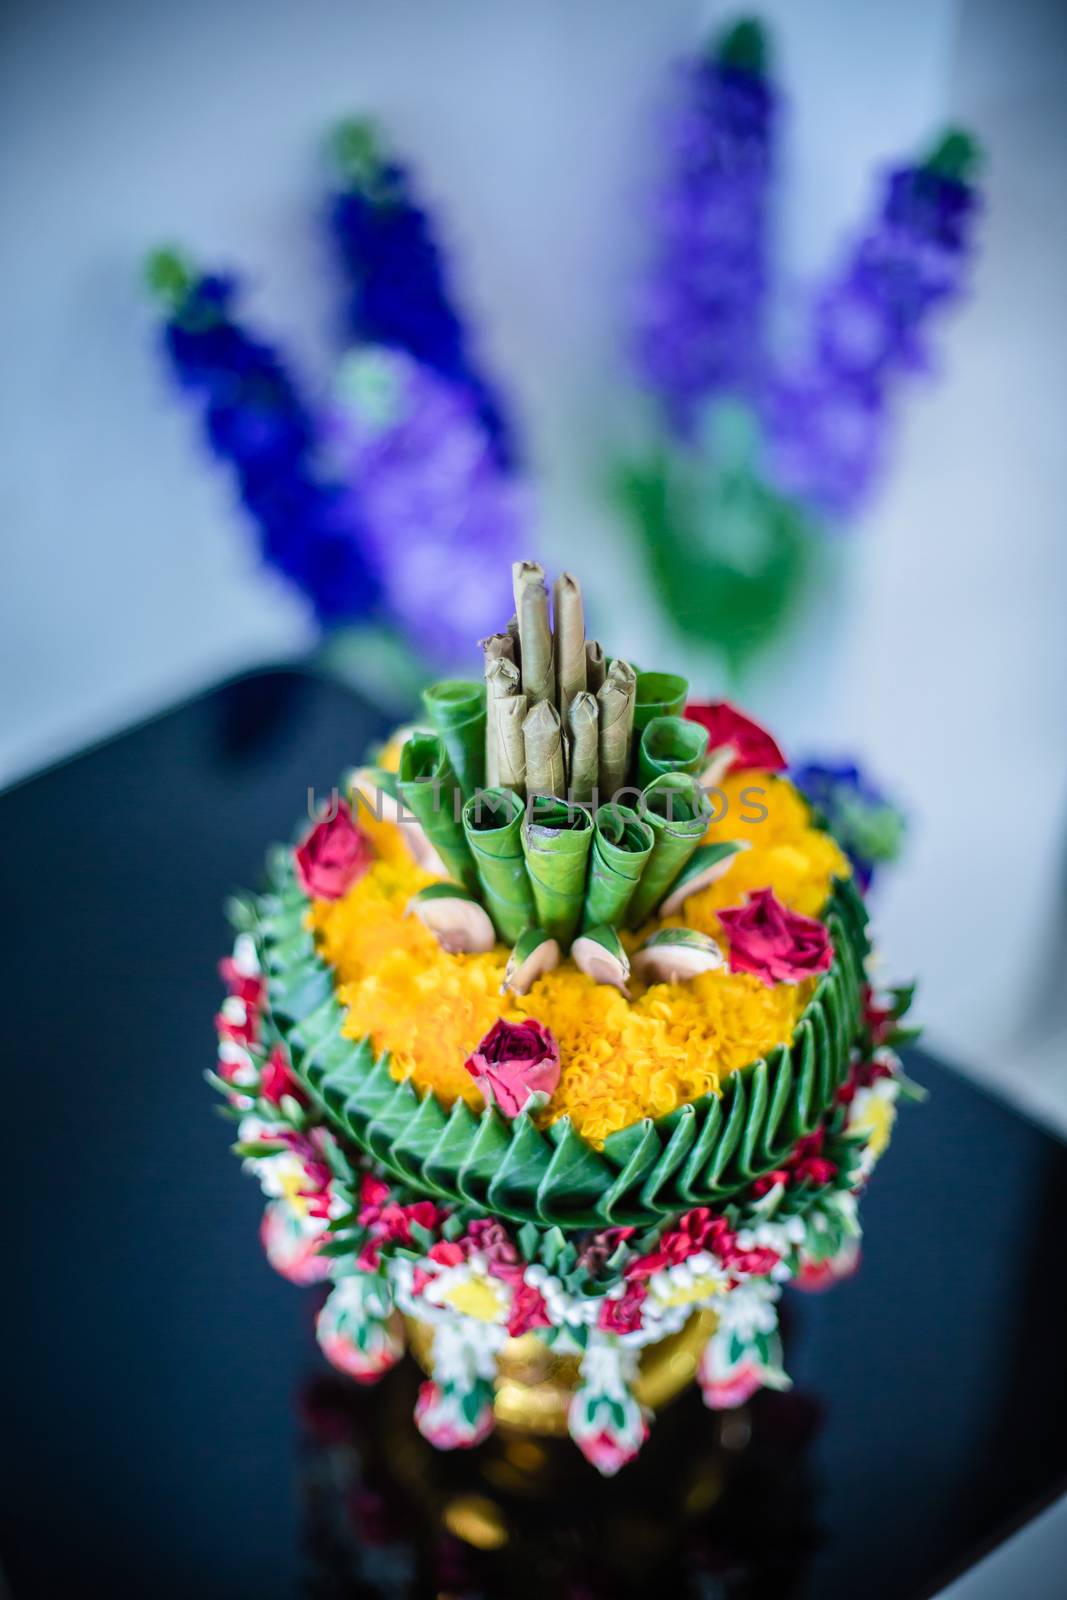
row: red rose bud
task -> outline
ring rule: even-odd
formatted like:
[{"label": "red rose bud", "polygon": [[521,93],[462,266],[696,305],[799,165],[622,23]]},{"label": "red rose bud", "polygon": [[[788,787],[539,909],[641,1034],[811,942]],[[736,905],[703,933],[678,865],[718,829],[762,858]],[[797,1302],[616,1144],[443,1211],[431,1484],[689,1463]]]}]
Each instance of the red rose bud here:
[{"label": "red rose bud", "polygon": [[524,1110],[532,1111],[547,1103],[558,1085],[560,1073],[558,1044],[549,1029],[535,1019],[527,1019],[517,1025],[500,1018],[465,1063],[487,1103],[495,1106],[505,1117],[514,1118]]},{"label": "red rose bud", "polygon": [[335,816],[315,824],[294,852],[296,875],[302,889],[311,898],[330,900],[341,898],[358,878],[362,876],[371,864],[373,853],[369,840],[354,824],[347,804],[340,802]]},{"label": "red rose bud", "polygon": [[753,768],[775,773],[785,770],[787,762],[779,746],[770,733],[729,703],[722,701],[705,704],[693,703],[686,706],[683,716],[707,729],[709,758],[718,750],[731,749],[733,756],[726,768],[725,772],[735,772]]},{"label": "red rose bud", "polygon": [[828,970],[832,964],[833,952],[828,932],[821,922],[788,909],[777,900],[770,888],[751,893],[745,906],[722,910],[718,913],[720,924],[729,941],[729,963],[731,972],[751,972],[769,987],[780,982],[797,982]]}]

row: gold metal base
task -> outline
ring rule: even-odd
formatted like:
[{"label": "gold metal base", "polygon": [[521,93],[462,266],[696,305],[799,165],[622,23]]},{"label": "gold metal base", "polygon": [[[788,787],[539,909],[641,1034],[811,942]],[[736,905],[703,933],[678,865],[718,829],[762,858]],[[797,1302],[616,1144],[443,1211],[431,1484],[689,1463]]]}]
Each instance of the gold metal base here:
[{"label": "gold metal base", "polygon": [[[561,1436],[567,1433],[567,1412],[578,1383],[580,1356],[558,1353],[534,1332],[507,1341],[499,1355],[494,1410],[499,1428],[536,1435]],[[714,1312],[702,1311],[694,1313],[680,1331],[642,1349],[632,1391],[637,1399],[654,1411],[664,1407],[695,1378],[702,1352],[716,1325]],[[408,1347],[420,1367],[432,1377],[433,1326],[405,1316]]]}]

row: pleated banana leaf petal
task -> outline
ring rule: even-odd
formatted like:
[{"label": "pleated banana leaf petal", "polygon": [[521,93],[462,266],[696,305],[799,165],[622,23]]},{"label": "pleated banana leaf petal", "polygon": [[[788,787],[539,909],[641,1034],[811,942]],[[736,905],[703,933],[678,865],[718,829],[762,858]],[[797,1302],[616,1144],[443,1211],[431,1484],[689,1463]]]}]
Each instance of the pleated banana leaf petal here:
[{"label": "pleated banana leaf petal", "polygon": [[270,1016],[289,1050],[297,1076],[351,1154],[351,1184],[359,1184],[356,1151],[368,1152],[391,1175],[420,1192],[458,1206],[472,1206],[529,1227],[543,1228],[559,1254],[559,1232],[612,1225],[648,1227],[699,1204],[723,1208],[759,1174],[775,1169],[832,1108],[849,1068],[849,1051],[862,1030],[863,963],[868,947],[864,905],[850,881],[838,882],[823,914],[834,945],[834,964],[819,981],[790,1042],[724,1080],[720,1095],[710,1094],[659,1119],[646,1118],[611,1135],[598,1151],[564,1118],[542,1131],[526,1115],[509,1122],[491,1107],[477,1114],[460,1101],[450,1107],[392,1076],[387,1057],[378,1055],[368,1040],[354,1041],[343,1035],[345,1013],[334,992],[333,978],[302,926],[308,903],[293,880],[290,863],[276,863],[272,891],[252,904],[241,902],[241,926],[252,933],[268,980]]}]

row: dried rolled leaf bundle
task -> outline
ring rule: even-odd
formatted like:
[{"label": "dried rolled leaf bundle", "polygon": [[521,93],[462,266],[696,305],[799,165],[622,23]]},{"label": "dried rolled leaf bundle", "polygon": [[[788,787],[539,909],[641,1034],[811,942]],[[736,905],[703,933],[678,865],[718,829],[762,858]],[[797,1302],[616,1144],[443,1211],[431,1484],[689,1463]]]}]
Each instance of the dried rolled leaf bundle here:
[{"label": "dried rolled leaf bundle", "polygon": [[586,803],[594,802],[598,787],[599,749],[599,717],[597,701],[593,694],[582,689],[571,702],[567,717],[569,741],[569,796],[572,801]]},{"label": "dried rolled leaf bundle", "polygon": [[596,640],[586,640],[586,688],[595,695],[603,684],[606,674],[606,665],[602,645]]},{"label": "dried rolled leaf bundle", "polygon": [[554,636],[555,660],[558,689],[558,705],[565,727],[568,721],[568,712],[574,697],[586,689],[586,659],[584,614],[581,590],[578,580],[568,573],[562,573],[553,586]]},{"label": "dried rolled leaf bundle", "polygon": [[501,783],[501,724],[498,707],[501,700],[519,697],[520,671],[509,657],[501,655],[486,659],[485,674],[487,700],[486,747],[486,782],[493,787]]},{"label": "dried rolled leaf bundle", "polygon": [[542,701],[555,702],[555,680],[553,640],[549,622],[549,603],[543,568],[537,563],[522,561],[513,565],[513,582],[519,634],[519,660],[522,690],[532,707]]},{"label": "dried rolled leaf bundle", "polygon": [[545,795],[563,797],[565,793],[565,770],[561,721],[555,706],[546,701],[539,701],[528,713],[523,724],[526,772],[526,787],[528,795]]},{"label": "dried rolled leaf bundle", "polygon": [[597,698],[599,710],[599,791],[604,798],[610,800],[626,782],[630,758],[630,747],[633,722],[636,675],[633,668],[625,660],[615,659],[611,664]]},{"label": "dried rolled leaf bundle", "polygon": [[[517,687],[519,679],[518,669],[515,665],[515,641],[508,632],[492,634],[480,642],[483,653],[487,700],[486,753],[486,782],[491,785],[499,784],[499,775],[496,766],[498,755],[498,739],[495,729],[494,692],[490,677],[494,661],[505,660],[515,666],[515,682]],[[509,689],[502,692],[513,692]]]},{"label": "dried rolled leaf bundle", "polygon": [[514,789],[521,798],[526,796],[526,754],[524,734],[524,725],[528,712],[528,701],[525,695],[514,694],[496,698],[494,708],[494,719],[497,737],[498,785]]}]

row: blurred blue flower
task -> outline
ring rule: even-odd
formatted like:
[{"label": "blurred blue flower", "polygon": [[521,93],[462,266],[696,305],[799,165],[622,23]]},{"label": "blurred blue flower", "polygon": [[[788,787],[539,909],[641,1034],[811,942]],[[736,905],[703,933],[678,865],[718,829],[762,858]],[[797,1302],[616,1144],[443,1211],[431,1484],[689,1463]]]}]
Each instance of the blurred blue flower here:
[{"label": "blurred blue flower", "polygon": [[214,453],[233,468],[242,500],[258,528],[263,556],[307,596],[323,626],[364,619],[374,611],[380,598],[380,581],[365,552],[366,533],[357,501],[324,474],[318,458],[316,425],[275,350],[246,331],[234,318],[236,283],[232,278],[194,273],[172,252],[158,252],[149,263],[149,279],[167,309],[162,341],[177,381],[201,399],[206,436]]},{"label": "blurred blue flower", "polygon": [[515,461],[511,431],[500,397],[477,367],[470,352],[467,331],[454,304],[431,219],[414,198],[409,169],[382,154],[374,129],[364,120],[350,120],[339,126],[333,142],[339,185],[330,202],[330,225],[350,282],[346,322],[350,336],[359,343],[390,345],[405,351],[445,379],[468,392],[501,466]]},{"label": "blurred blue flower", "polygon": [[636,317],[635,358],[645,385],[659,397],[672,430],[685,441],[693,440],[704,403],[726,391],[736,397],[753,397],[759,389],[764,359],[763,326],[767,285],[768,218],[778,97],[766,71],[764,34],[757,23],[743,22],[731,30],[710,53],[682,63],[677,70],[677,94],[663,125],[669,176],[654,201],[651,230],[658,247],[639,299]]},{"label": "blurred blue flower", "polygon": [[870,886],[877,868],[899,859],[906,829],[905,817],[854,763],[809,762],[791,769],[790,778],[824,820],[830,832],[850,859],[859,885],[865,893]]}]

